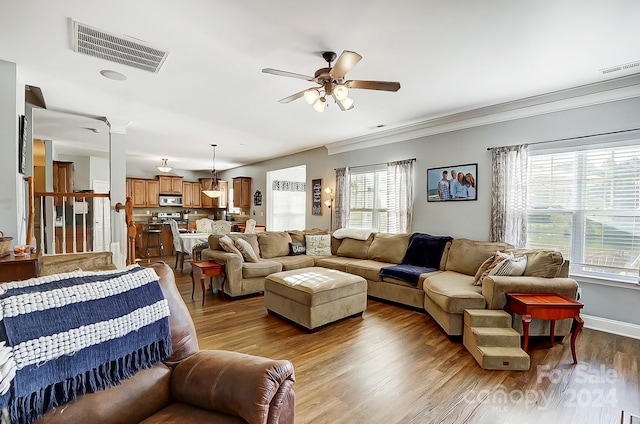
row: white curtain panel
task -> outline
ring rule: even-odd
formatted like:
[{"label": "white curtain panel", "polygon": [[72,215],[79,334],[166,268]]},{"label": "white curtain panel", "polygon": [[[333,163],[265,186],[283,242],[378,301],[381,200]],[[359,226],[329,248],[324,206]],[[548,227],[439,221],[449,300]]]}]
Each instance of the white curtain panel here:
[{"label": "white curtain panel", "polygon": [[413,166],[415,159],[387,163],[387,169],[388,217],[387,232],[392,233],[411,233],[413,204]]},{"label": "white curtain panel", "polygon": [[526,247],[527,239],[527,145],[492,148],[492,199],[491,222],[491,241],[507,242],[519,248]]},{"label": "white curtain panel", "polygon": [[334,204],[334,222],[333,228],[338,229],[346,227],[349,221],[349,168],[338,168],[336,171],[336,180]]}]

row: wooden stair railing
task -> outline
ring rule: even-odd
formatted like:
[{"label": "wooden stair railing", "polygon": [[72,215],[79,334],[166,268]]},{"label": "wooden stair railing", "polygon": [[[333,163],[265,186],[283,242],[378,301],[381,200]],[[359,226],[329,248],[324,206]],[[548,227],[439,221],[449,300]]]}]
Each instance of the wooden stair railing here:
[{"label": "wooden stair railing", "polygon": [[[126,265],[136,264],[135,251],[135,243],[137,234],[137,230],[135,224],[133,220],[133,205],[131,197],[127,197],[124,207],[125,209],[125,221],[127,228],[127,244]],[[120,203],[116,203],[116,211],[119,212],[123,205]]]},{"label": "wooden stair railing", "polygon": [[28,212],[27,229],[26,240],[25,244],[31,245],[33,237],[34,231],[35,209],[35,195],[33,177],[29,176],[24,178],[28,185]]}]

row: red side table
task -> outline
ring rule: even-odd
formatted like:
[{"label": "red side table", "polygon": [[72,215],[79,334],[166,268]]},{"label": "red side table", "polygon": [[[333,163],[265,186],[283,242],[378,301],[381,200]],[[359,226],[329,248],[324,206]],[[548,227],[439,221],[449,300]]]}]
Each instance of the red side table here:
[{"label": "red side table", "polygon": [[507,302],[504,310],[512,314],[520,314],[522,318],[523,328],[523,349],[526,353],[528,349],[529,327],[532,318],[537,318],[551,321],[550,329],[551,345],[553,348],[554,340],[555,320],[572,318],[573,322],[571,330],[571,348],[574,364],[577,364],[575,349],[575,342],[578,334],[582,329],[584,322],[580,316],[580,310],[584,305],[568,297],[557,294],[522,294],[506,293]]},{"label": "red side table", "polygon": [[221,288],[222,298],[226,299],[224,291],[224,285],[226,278],[224,265],[214,261],[191,261],[192,271],[191,270],[192,287],[192,300],[194,295],[195,285],[195,278],[199,278],[201,284],[202,294],[202,305],[205,305],[205,277],[207,276],[211,277],[219,275],[223,275],[223,279]]}]

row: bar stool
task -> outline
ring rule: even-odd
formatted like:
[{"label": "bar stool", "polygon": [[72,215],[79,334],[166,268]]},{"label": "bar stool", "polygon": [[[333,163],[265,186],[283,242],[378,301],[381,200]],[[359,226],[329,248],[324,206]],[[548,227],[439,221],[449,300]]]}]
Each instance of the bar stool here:
[{"label": "bar stool", "polygon": [[163,224],[157,223],[149,223],[147,233],[146,254],[146,258],[149,259],[150,257],[150,249],[158,249],[161,256],[165,255],[163,247],[161,233],[162,235]]}]

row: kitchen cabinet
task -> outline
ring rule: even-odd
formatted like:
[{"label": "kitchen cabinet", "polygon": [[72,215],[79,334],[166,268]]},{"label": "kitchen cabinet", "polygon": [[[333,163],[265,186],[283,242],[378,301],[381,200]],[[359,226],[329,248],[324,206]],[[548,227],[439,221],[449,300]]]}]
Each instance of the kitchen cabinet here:
[{"label": "kitchen cabinet", "polygon": [[233,202],[234,206],[243,209],[247,209],[251,207],[251,200],[252,196],[251,191],[251,178],[247,177],[238,177],[233,179]]},{"label": "kitchen cabinet", "polygon": [[183,181],[182,186],[182,199],[183,207],[187,208],[189,207],[193,207],[193,199],[192,195],[193,191],[192,189],[193,183]]},{"label": "kitchen cabinet", "polygon": [[200,182],[183,182],[183,207],[198,208],[202,208],[201,195],[201,187]]},{"label": "kitchen cabinet", "polygon": [[202,195],[202,191],[208,190],[210,183],[210,179],[208,178],[206,179],[200,179],[201,193],[201,207],[204,208],[212,208],[213,203],[213,199],[203,194]]},{"label": "kitchen cabinet", "polygon": [[170,176],[158,175],[159,187],[159,194],[183,194],[183,177],[175,176]]},{"label": "kitchen cabinet", "polygon": [[151,207],[158,207],[159,184],[159,180],[153,180],[132,178],[128,179],[127,188],[131,192],[126,194],[132,198],[132,203],[134,208]]},{"label": "kitchen cabinet", "polygon": [[[200,195],[201,201],[201,208],[219,208],[226,209],[228,201],[228,181],[217,180],[218,188],[222,193],[221,197],[215,198],[211,198],[203,194]],[[207,178],[208,179],[200,179],[200,185],[201,191],[208,190],[209,188],[211,179]]]},{"label": "kitchen cabinet", "polygon": [[213,208],[217,208],[226,209],[228,202],[228,182],[224,181],[218,180],[218,185],[219,189],[222,193],[220,197],[212,199],[213,201]]},{"label": "kitchen cabinet", "polygon": [[126,178],[126,196],[127,198],[131,198],[133,200],[132,184],[132,180],[130,178]]},{"label": "kitchen cabinet", "polygon": [[200,183],[196,182],[192,182],[192,207],[195,208],[201,208],[202,206],[201,191],[201,187]]},{"label": "kitchen cabinet", "polygon": [[146,194],[146,207],[159,207],[159,181],[155,180],[145,180]]}]

